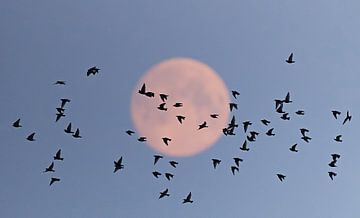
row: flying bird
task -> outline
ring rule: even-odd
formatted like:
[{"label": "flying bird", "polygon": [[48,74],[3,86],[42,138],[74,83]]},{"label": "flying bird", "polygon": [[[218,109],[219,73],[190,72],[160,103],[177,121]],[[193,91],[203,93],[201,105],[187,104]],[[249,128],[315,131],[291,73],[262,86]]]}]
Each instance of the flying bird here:
[{"label": "flying bird", "polygon": [[238,127],[238,124],[236,124],[236,120],[234,115],[233,115],[231,120],[229,124],[228,123],[228,128],[234,128]]},{"label": "flying bird", "polygon": [[250,150],[247,146],[247,141],[245,140],[243,144],[240,148],[240,150],[245,151],[249,151]]},{"label": "flying bird", "polygon": [[305,115],[305,112],[303,110],[299,110],[295,112],[295,114],[300,115]]},{"label": "flying bird", "polygon": [[205,128],[208,128],[207,123],[205,120],[203,123],[199,125],[198,130]]},{"label": "flying bird", "polygon": [[275,102],[275,109],[277,110],[279,107],[283,105],[283,100],[276,99],[274,100]]},{"label": "flying bird", "polygon": [[59,107],[64,108],[65,104],[71,102],[71,100],[69,99],[60,99],[61,101],[61,106]]},{"label": "flying bird", "polygon": [[337,135],[334,140],[337,142],[342,142],[342,138],[341,140],[342,135]]},{"label": "flying bird", "polygon": [[216,169],[217,165],[219,165],[221,162],[221,160],[217,159],[212,159],[212,161],[214,169]]},{"label": "flying bird", "polygon": [[169,162],[172,167],[176,168],[176,167],[178,163],[179,162],[173,161],[169,161]]},{"label": "flying bird", "polygon": [[70,122],[66,128],[65,130],[64,128],[64,132],[70,134],[75,133],[70,129],[72,128],[72,124]]},{"label": "flying bird", "polygon": [[87,70],[87,76],[90,76],[91,74],[95,75],[100,72],[98,71],[101,70],[95,66],[90,68]]},{"label": "flying bird", "polygon": [[75,138],[82,138],[82,136],[80,136],[80,131],[78,127],[75,132],[72,136]]},{"label": "flying bird", "polygon": [[114,161],[114,169],[113,173],[118,172],[116,171],[120,170],[124,168],[124,164],[123,166],[122,161],[123,157],[121,156],[118,161]]},{"label": "flying bird", "polygon": [[235,175],[235,171],[239,172],[239,168],[235,166],[231,166],[231,171],[233,175]]},{"label": "flying bird", "polygon": [[265,126],[269,126],[267,125],[271,123],[271,122],[265,119],[262,119],[261,121]]},{"label": "flying bird", "polygon": [[183,204],[186,203],[193,203],[193,200],[191,199],[192,195],[191,191],[184,200],[183,198]]},{"label": "flying bird", "polygon": [[249,121],[245,121],[244,123],[243,121],[244,132],[246,133],[249,126],[253,124]]},{"label": "flying bird", "polygon": [[292,103],[292,101],[290,99],[290,93],[288,92],[283,102],[284,103]]},{"label": "flying bird", "polygon": [[237,99],[237,96],[241,94],[237,91],[233,90],[232,89],[232,94],[235,99]]},{"label": "flying bird", "polygon": [[168,189],[167,189],[161,192],[160,193],[159,199],[163,198],[163,197],[167,196],[167,197],[171,195],[168,193]]},{"label": "flying bird", "polygon": [[28,135],[26,139],[29,141],[35,141],[34,137],[35,135],[35,131],[33,134],[32,132],[29,136]]},{"label": "flying bird", "polygon": [[184,121],[185,120],[185,116],[177,115],[179,116],[176,116],[178,121],[179,121],[181,125],[183,120]]},{"label": "flying bird", "polygon": [[183,103],[176,103],[172,106],[175,107],[182,107],[183,105]]},{"label": "flying bird", "polygon": [[160,155],[154,155],[154,165],[162,158],[164,157]]},{"label": "flying bird", "polygon": [[160,97],[163,102],[165,102],[167,100],[168,96],[167,94],[159,94]]},{"label": "flying bird", "polygon": [[298,152],[298,150],[296,148],[297,144],[292,145],[289,149],[289,150],[293,152]]},{"label": "flying bird", "polygon": [[54,85],[66,85],[66,81],[59,80],[55,82]]},{"label": "flying bird", "polygon": [[49,185],[50,186],[56,182],[59,182],[60,180],[60,178],[58,178],[52,177]]},{"label": "flying bird", "polygon": [[276,110],[277,113],[285,113],[285,111],[283,111],[283,104],[280,104],[278,108]]},{"label": "flying bird", "polygon": [[337,161],[338,160],[332,160],[328,165],[331,167],[338,167],[336,165]]},{"label": "flying bird", "polygon": [[17,120],[13,123],[13,127],[18,128],[22,127],[22,125],[20,123],[20,119]]},{"label": "flying bird", "polygon": [[56,153],[54,157],[53,156],[54,160],[58,160],[62,161],[65,159],[61,157],[61,149],[59,149]]},{"label": "flying bird", "polygon": [[307,132],[308,134],[309,130],[305,128],[301,128],[300,131],[303,137],[304,136],[306,135]]},{"label": "flying bird", "polygon": [[289,114],[287,113],[283,113],[281,117],[280,118],[284,120],[290,120]]},{"label": "flying bird", "polygon": [[218,118],[219,115],[217,114],[211,114],[210,117],[213,118]]},{"label": "flying bird", "polygon": [[130,136],[135,133],[135,132],[131,130],[127,130],[126,133]]},{"label": "flying bird", "polygon": [[167,111],[167,108],[165,107],[166,103],[163,103],[161,104],[157,107],[158,109],[163,111]]},{"label": "flying bird", "polygon": [[340,158],[340,155],[338,154],[331,154],[333,160],[336,161]]},{"label": "flying bird", "polygon": [[341,112],[334,110],[333,109],[332,113],[335,119],[337,119],[340,114],[341,116]]},{"label": "flying bird", "polygon": [[282,174],[276,174],[280,181],[283,182],[285,180],[286,176]]},{"label": "flying bird", "polygon": [[234,160],[237,167],[239,167],[241,161],[242,163],[243,161],[243,159],[236,157],[232,159]]},{"label": "flying bird", "polygon": [[352,117],[349,113],[349,111],[347,111],[346,117],[343,122],[343,126],[348,120],[350,122]]},{"label": "flying bird", "polygon": [[50,166],[46,168],[44,172],[43,170],[44,173],[49,172],[55,172],[54,167],[54,162],[53,162],[49,165]]},{"label": "flying bird", "polygon": [[155,171],[151,173],[155,176],[154,177],[158,178],[160,175],[163,175],[160,173],[161,172]]},{"label": "flying bird", "polygon": [[230,111],[232,111],[235,107],[236,111],[238,108],[236,103],[229,103]]},{"label": "flying bird", "polygon": [[175,176],[173,174],[169,173],[165,173],[165,176],[168,181],[169,181]]},{"label": "flying bird", "polygon": [[166,146],[167,145],[168,147],[168,143],[173,140],[171,140],[171,139],[167,137],[163,137],[162,139]]},{"label": "flying bird", "polygon": [[139,137],[137,140],[140,142],[145,142],[146,141],[146,137]]},{"label": "flying bird", "polygon": [[336,175],[337,177],[337,173],[331,171],[327,173],[329,174],[329,176],[331,179],[332,181]]},{"label": "flying bird", "polygon": [[287,63],[292,64],[296,62],[293,60],[293,54],[292,52],[286,61]]},{"label": "flying bird", "polygon": [[271,136],[275,136],[275,134],[273,132],[274,128],[269,129],[266,133],[266,135]]},{"label": "flying bird", "polygon": [[300,138],[302,139],[306,142],[309,143],[312,138],[307,136],[304,136]]}]

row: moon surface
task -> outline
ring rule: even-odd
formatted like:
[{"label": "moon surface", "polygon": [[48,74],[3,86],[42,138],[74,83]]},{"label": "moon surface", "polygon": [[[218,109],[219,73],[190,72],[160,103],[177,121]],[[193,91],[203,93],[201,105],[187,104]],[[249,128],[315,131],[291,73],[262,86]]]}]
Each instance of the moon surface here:
[{"label": "moon surface", "polygon": [[[174,58],[165,60],[149,69],[138,82],[133,92],[131,100],[131,113],[134,124],[139,136],[143,136],[147,138],[147,143],[150,147],[163,154],[171,156],[182,157],[195,155],[205,150],[215,143],[222,134],[222,129],[227,126],[229,115],[229,92],[224,82],[215,71],[205,64],[196,60],[188,58]],[[156,108],[162,103],[159,93],[167,94],[169,97],[165,100],[167,111],[162,111]],[[137,92],[145,82],[146,86],[146,92],[150,91],[155,93],[155,97],[148,97]],[[198,130],[199,125],[205,121],[207,122],[208,128]],[[177,114],[186,117],[181,125],[177,119]],[[164,143],[162,137],[172,138],[167,147]],[[219,114],[219,117],[215,119],[210,117],[210,114]],[[178,102],[184,105],[181,107],[174,107],[173,105]]]}]

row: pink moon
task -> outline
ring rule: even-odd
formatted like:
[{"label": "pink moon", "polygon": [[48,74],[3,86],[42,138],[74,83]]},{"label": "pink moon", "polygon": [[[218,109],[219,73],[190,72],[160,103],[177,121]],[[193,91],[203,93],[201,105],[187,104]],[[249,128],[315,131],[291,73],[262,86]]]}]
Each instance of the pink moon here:
[{"label": "pink moon", "polygon": [[[212,146],[219,138],[222,134],[222,129],[227,126],[229,115],[229,92],[224,82],[216,72],[204,63],[190,58],[174,58],[165,60],[149,69],[138,82],[133,92],[131,100],[131,113],[133,122],[139,136],[143,136],[147,138],[147,144],[156,151],[169,156],[182,157],[196,155]],[[163,102],[160,98],[159,94],[167,94],[169,98],[164,102],[168,111],[162,111],[157,108]],[[146,91],[155,93],[154,97],[148,97],[138,93],[144,83],[146,86]],[[198,130],[199,125],[205,121],[207,122],[208,128]],[[166,146],[162,139],[164,136],[172,139]],[[181,125],[177,118],[178,114],[185,117]],[[182,103],[183,107],[174,107],[174,103]],[[209,114],[219,114],[218,118],[211,118]]]}]

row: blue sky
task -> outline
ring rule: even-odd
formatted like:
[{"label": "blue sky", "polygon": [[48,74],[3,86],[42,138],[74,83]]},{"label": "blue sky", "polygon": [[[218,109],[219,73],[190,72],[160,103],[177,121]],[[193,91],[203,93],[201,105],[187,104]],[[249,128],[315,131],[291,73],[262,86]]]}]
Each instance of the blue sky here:
[{"label": "blue sky", "polygon": [[[358,217],[360,213],[358,205],[360,193],[360,181],[357,134],[359,127],[357,122],[359,83],[357,60],[360,52],[360,37],[358,13],[360,5],[357,1],[217,1],[209,0],[187,1],[161,0],[147,1],[12,1],[4,0],[0,9],[0,70],[1,74],[0,87],[1,112],[0,117],[0,217],[232,217]],[[129,110],[131,94],[137,81],[148,68],[162,60],[174,57],[189,57],[202,61],[217,71],[229,89],[240,90],[239,109],[235,114],[239,121],[252,120],[254,129],[263,133],[267,130],[258,122],[263,118],[270,119],[277,135],[273,138],[260,136],[250,152],[244,154],[238,148],[245,138],[240,129],[236,137],[222,137],[215,146],[199,155],[187,158],[166,157],[156,168],[160,171],[173,171],[175,175],[174,181],[155,180],[151,174],[155,168],[152,164],[154,151],[125,134],[125,130],[133,128]],[[291,121],[282,121],[274,111],[273,99],[284,97],[289,90],[294,102],[285,108],[291,113],[303,108],[307,114],[303,117],[292,116]],[[56,174],[63,180],[54,186],[48,187],[50,175],[41,173],[59,148],[63,150],[64,162],[56,164]],[[55,109],[63,97],[71,98],[66,117],[55,124]],[[353,122],[343,126],[330,115],[333,109],[352,112]],[[335,171],[339,174],[332,182],[327,175],[331,152],[342,154]],[[62,131],[69,121],[81,129],[83,139],[75,140]],[[238,175],[232,177],[229,167],[236,155],[245,159]],[[313,139],[308,145],[299,140],[301,126],[308,128]],[[113,160],[124,157],[125,170],[113,175]],[[102,69],[97,76],[86,78],[86,69],[94,65]],[[181,200],[191,190],[193,194],[194,204],[182,205]],[[215,157],[223,159],[219,169],[213,171],[210,160]],[[158,193],[168,187],[171,195],[168,199],[158,200]],[[37,132],[37,142],[26,142],[25,137],[33,131]],[[284,62],[290,52],[294,52],[295,64],[290,66]],[[293,154],[287,150],[294,142],[299,144],[299,153]],[[15,130],[10,124],[21,117],[23,127]],[[55,80],[65,80],[69,83],[64,87],[56,87],[52,85]],[[180,163],[175,172],[166,162],[175,159]],[[279,172],[287,174],[286,182],[280,183],[275,176]],[[334,143],[333,138],[339,134],[343,135],[344,143]]]}]

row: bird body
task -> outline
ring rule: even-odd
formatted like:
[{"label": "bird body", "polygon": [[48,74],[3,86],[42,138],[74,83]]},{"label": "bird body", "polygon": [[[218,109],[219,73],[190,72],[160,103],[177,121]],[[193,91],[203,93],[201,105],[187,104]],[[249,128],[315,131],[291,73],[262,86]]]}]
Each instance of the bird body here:
[{"label": "bird body", "polygon": [[95,75],[100,72],[98,71],[101,70],[95,66],[90,68],[87,70],[87,76],[90,76],[91,74]]},{"label": "bird body", "polygon": [[182,121],[186,120],[185,119],[185,117],[180,115],[179,115],[177,116],[176,116],[180,124],[182,124]]},{"label": "bird body", "polygon": [[296,62],[293,60],[293,53],[291,53],[286,61],[288,64],[292,64]]},{"label": "bird body", "polygon": [[169,161],[170,165],[175,168],[177,167],[178,162],[174,161]]},{"label": "bird body", "polygon": [[160,104],[157,108],[162,111],[167,111],[167,108],[165,107],[166,103],[161,103],[163,104]]},{"label": "bird body", "polygon": [[205,128],[208,128],[207,123],[205,120],[203,123],[199,125],[198,130]]},{"label": "bird body", "polygon": [[20,123],[20,119],[17,120],[13,123],[13,127],[18,128],[22,127],[22,125]]},{"label": "bird body", "polygon": [[35,137],[35,131],[33,134],[32,132],[29,136],[28,135],[26,139],[29,141],[35,141],[34,135]]},{"label": "bird body", "polygon": [[296,150],[296,148],[297,144],[295,144],[291,146],[289,150],[293,152],[298,152],[298,150]]},{"label": "bird body", "polygon": [[237,96],[241,94],[237,91],[236,90],[232,90],[232,94],[235,99],[237,99]]},{"label": "bird body", "polygon": [[72,128],[72,124],[70,122],[65,130],[64,128],[64,132],[70,134],[75,133],[70,129]]},{"label": "bird body", "polygon": [[114,169],[113,173],[118,172],[116,171],[120,170],[124,168],[124,164],[123,166],[122,161],[123,157],[121,156],[118,161],[114,161]]},{"label": "bird body", "polygon": [[269,129],[266,133],[266,135],[271,136],[275,136],[275,134],[273,132],[274,128]]},{"label": "bird body", "polygon": [[183,198],[183,204],[186,203],[193,203],[193,200],[191,199],[192,193],[190,192],[184,200]]},{"label": "bird body", "polygon": [[214,169],[216,169],[217,165],[219,165],[221,162],[221,160],[217,159],[212,159],[212,161]]},{"label": "bird body", "polygon": [[160,199],[166,196],[170,196],[169,192],[168,194],[168,189],[167,189],[162,192],[160,192],[160,194],[159,199]]},{"label": "bird body", "polygon": [[82,138],[82,136],[80,136],[80,131],[78,127],[73,135],[74,138]]},{"label": "bird body", "polygon": [[285,180],[286,176],[282,174],[277,174],[277,176],[282,183],[284,180]]},{"label": "bird body", "polygon": [[164,157],[160,155],[154,155],[154,165],[162,158]]},{"label": "bird body", "polygon": [[52,177],[49,185],[50,186],[56,182],[59,182],[60,180],[60,178],[58,178]]},{"label": "bird body", "polygon": [[56,153],[54,157],[53,156],[54,160],[58,160],[62,161],[65,159],[61,157],[61,149],[59,149]]},{"label": "bird body", "polygon": [[168,146],[168,143],[173,140],[167,137],[163,137],[162,139],[166,146]]},{"label": "bird body", "polygon": [[44,172],[43,170],[44,173],[49,172],[55,172],[54,167],[54,162],[53,162],[49,165],[50,166],[46,168]]}]

